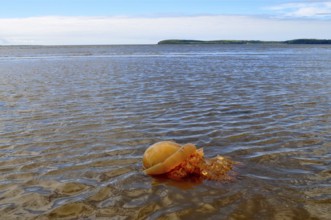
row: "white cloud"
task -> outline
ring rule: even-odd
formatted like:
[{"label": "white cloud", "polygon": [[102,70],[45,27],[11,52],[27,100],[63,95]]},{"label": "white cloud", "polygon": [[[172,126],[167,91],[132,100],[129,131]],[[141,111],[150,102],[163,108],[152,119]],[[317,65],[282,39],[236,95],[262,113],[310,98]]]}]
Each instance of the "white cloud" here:
[{"label": "white cloud", "polygon": [[212,40],[219,39],[235,39],[278,40],[285,40],[299,38],[326,38],[331,39],[331,32],[324,31],[331,27],[331,21],[325,20],[283,20],[271,19],[260,17],[236,16],[185,16],[181,17],[162,17],[154,18],[132,17],[39,17],[8,19],[0,19],[0,39],[2,39],[2,44],[44,44],[48,45],[71,44],[144,44],[155,43],[160,40],[172,38]]},{"label": "white cloud", "polygon": [[303,8],[299,8],[291,13],[289,13],[290,16],[303,17],[310,17],[315,16],[326,15],[331,12],[330,9],[327,9],[315,7],[301,7]]},{"label": "white cloud", "polygon": [[304,2],[299,2],[282,4],[267,8],[275,12],[280,16],[284,17],[311,18],[331,18],[331,1],[302,1]]}]

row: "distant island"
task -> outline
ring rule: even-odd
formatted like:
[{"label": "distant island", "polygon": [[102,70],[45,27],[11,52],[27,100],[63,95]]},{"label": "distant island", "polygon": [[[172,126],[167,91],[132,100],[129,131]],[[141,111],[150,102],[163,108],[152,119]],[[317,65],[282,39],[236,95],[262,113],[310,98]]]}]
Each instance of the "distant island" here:
[{"label": "distant island", "polygon": [[250,40],[214,40],[210,41],[196,40],[186,40],[174,39],[171,39],[167,40],[163,40],[158,42],[158,44],[331,44],[331,40],[327,39],[298,39],[283,41],[270,41]]}]

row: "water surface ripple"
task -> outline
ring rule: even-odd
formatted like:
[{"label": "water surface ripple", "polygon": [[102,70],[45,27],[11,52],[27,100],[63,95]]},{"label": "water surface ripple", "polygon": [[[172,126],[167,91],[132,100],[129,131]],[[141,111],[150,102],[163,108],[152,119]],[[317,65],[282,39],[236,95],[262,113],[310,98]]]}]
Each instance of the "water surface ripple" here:
[{"label": "water surface ripple", "polygon": [[[246,45],[146,45],[142,46],[58,46],[54,47],[32,46],[0,46],[0,217],[6,219],[71,219],[75,218],[158,219],[255,219],[330,219],[331,201],[331,46]],[[143,175],[141,161],[144,150],[150,145],[161,140],[172,140],[182,143],[191,142],[204,149],[207,156],[225,155],[241,163],[236,169],[237,177],[233,182],[225,183],[207,181],[197,185],[183,185],[173,182],[162,181]]]}]

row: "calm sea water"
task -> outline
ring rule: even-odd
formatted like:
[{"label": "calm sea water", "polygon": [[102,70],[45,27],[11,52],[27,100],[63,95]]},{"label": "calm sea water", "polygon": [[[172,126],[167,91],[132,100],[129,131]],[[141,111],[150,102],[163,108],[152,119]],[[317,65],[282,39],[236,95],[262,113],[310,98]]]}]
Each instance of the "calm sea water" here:
[{"label": "calm sea water", "polygon": [[[0,216],[4,219],[46,219],[50,218],[125,219],[331,219],[331,46],[244,45],[146,45],[142,46],[62,46],[48,47],[32,46],[0,47]],[[223,155],[241,163],[236,167],[237,177],[231,182],[220,182],[206,181],[200,184],[181,183],[156,180],[142,173],[142,155],[148,146],[160,140],[173,140],[182,144],[190,142],[204,148],[207,157]]]}]

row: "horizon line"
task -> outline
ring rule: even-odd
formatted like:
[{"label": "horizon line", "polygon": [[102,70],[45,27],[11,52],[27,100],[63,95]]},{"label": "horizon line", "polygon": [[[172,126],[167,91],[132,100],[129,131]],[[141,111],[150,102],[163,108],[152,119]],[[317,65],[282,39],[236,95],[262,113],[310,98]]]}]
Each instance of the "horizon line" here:
[{"label": "horizon line", "polygon": [[[154,45],[161,45],[163,44],[159,42],[168,41],[182,41],[186,42],[187,41],[192,41],[197,43],[195,44],[199,44],[199,42],[204,43],[222,41],[227,42],[225,41],[234,42],[261,42],[261,44],[266,43],[284,43],[292,41],[304,40],[321,41],[331,41],[331,39],[310,38],[299,38],[288,40],[240,40],[228,39],[208,40],[188,39],[181,39],[175,38],[177,39],[169,39],[161,40],[155,43],[137,43],[129,44],[131,43],[117,44],[66,44],[0,44],[0,47],[19,46],[27,47],[36,46],[44,47],[61,46],[142,46],[147,45],[145,46]],[[230,44],[237,44],[235,43],[227,43]],[[184,43],[177,43],[180,44],[186,44]]]}]

